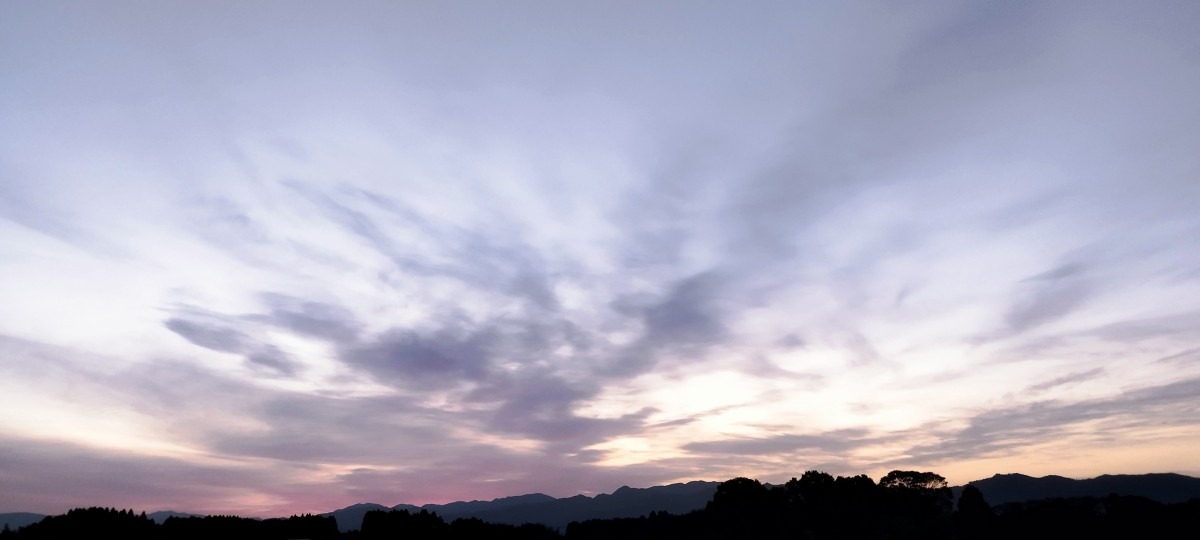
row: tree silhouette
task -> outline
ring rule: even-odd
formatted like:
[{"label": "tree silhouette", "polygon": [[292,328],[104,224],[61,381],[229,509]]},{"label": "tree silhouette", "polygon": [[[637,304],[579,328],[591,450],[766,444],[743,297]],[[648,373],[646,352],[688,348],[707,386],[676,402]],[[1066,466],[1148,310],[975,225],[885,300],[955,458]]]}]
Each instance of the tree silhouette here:
[{"label": "tree silhouette", "polygon": [[737,477],[719,485],[711,501],[706,505],[705,512],[715,521],[721,538],[751,537],[756,538],[773,538],[779,536],[784,528],[787,515],[784,488],[769,489],[758,481],[742,477]]},{"label": "tree silhouette", "polygon": [[961,536],[964,540],[995,538],[996,518],[994,511],[984,498],[982,492],[973,485],[969,484],[963,488],[958,501],[954,519]]},{"label": "tree silhouette", "polygon": [[948,487],[947,483],[944,477],[932,472],[924,472],[893,470],[881,479],[879,485],[886,488],[905,488],[925,491],[936,490]]}]

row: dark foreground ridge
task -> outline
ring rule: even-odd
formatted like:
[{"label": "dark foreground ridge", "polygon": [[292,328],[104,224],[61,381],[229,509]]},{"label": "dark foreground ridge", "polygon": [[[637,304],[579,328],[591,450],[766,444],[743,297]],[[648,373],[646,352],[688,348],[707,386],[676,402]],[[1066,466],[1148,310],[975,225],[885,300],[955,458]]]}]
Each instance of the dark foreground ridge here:
[{"label": "dark foreground ridge", "polygon": [[[698,510],[676,513],[656,510],[638,517],[617,517],[571,520],[562,530],[542,524],[495,524],[476,517],[451,518],[425,508],[394,509],[375,505],[357,505],[326,515],[261,520],[231,516],[168,515],[160,524],[144,513],[104,508],[75,509],[61,516],[50,516],[16,530],[6,527],[0,534],[2,540],[108,537],[136,540],[247,539],[282,540],[291,538],[328,539],[640,539],[681,538],[718,539],[850,538],[879,539],[992,539],[1020,537],[1024,539],[1097,538],[1193,538],[1200,525],[1200,497],[1181,499],[1199,480],[1178,475],[1106,476],[1082,482],[1058,477],[1033,478],[1020,475],[1001,475],[951,490],[940,475],[931,472],[893,471],[876,482],[867,476],[837,477],[813,470],[784,484],[771,486],[746,478],[736,478],[715,486],[710,499]],[[478,512],[557,504],[566,513],[572,500],[634,500],[629,495],[663,494],[660,488],[701,487],[693,483],[640,490],[625,488],[606,496],[558,499],[540,495],[440,505],[446,512]],[[1057,496],[991,505],[985,489],[1010,496],[1038,483],[1058,489],[1084,490],[1082,495]],[[1158,501],[1143,495],[1114,492],[1095,496],[1091,490],[1101,486],[1129,487],[1133,480],[1145,477],[1146,482],[1166,487]],[[361,530],[340,531],[334,515],[351,510],[362,513]]]}]

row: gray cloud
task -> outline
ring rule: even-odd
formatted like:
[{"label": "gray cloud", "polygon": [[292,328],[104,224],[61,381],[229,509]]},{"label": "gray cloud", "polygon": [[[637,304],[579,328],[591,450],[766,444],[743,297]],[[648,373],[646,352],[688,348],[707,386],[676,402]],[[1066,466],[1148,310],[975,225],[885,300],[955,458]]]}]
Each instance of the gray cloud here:
[{"label": "gray cloud", "polygon": [[267,344],[260,347],[248,353],[244,359],[251,364],[284,375],[294,375],[299,368],[298,364],[286,353],[275,346]]},{"label": "gray cloud", "polygon": [[683,448],[692,452],[735,455],[769,455],[792,454],[803,451],[814,451],[839,454],[863,445],[869,438],[869,432],[861,429],[845,429],[815,434],[786,434],[762,438],[740,438],[688,443]]},{"label": "gray cloud", "polygon": [[[467,422],[479,430],[506,436],[523,436],[550,443],[557,452],[569,452],[611,436],[639,430],[646,415],[642,413],[607,419],[584,417],[574,411],[602,388],[594,382],[565,377],[561,368],[547,364],[543,356],[561,344],[572,342],[570,325],[547,325],[531,322],[527,325],[482,325],[460,330],[444,329],[427,334],[412,331],[394,330],[371,342],[344,351],[340,358],[349,365],[367,370],[380,381],[418,395],[434,389],[455,389],[463,403],[472,405],[472,410],[457,414],[454,423]],[[510,362],[509,367],[500,367],[501,362]]]},{"label": "gray cloud", "polygon": [[1079,347],[1091,343],[1101,343],[1107,350],[1120,351],[1116,346],[1140,345],[1163,351],[1161,342],[1172,343],[1174,347],[1189,347],[1192,343],[1193,329],[1200,324],[1200,312],[1189,311],[1167,315],[1131,318],[1075,331],[1023,339],[1011,347],[1002,348],[996,356],[996,360],[1036,360],[1071,354]]},{"label": "gray cloud", "polygon": [[1060,266],[1043,273],[1022,280],[1020,295],[1008,313],[1006,318],[1010,329],[1014,332],[1023,332],[1064,316],[1083,303],[1091,291],[1083,275],[1085,270],[1081,265],[1072,263]]},{"label": "gray cloud", "polygon": [[647,344],[687,344],[716,342],[723,337],[724,330],[719,317],[719,306],[716,301],[720,294],[721,280],[716,274],[705,272],[676,282],[662,298],[643,312]]},{"label": "gray cloud", "polygon": [[1200,348],[1193,348],[1163,357],[1158,359],[1157,362],[1181,362],[1185,360],[1189,360],[1195,358],[1200,358]]},{"label": "gray cloud", "polygon": [[[110,254],[127,255],[114,243],[91,231],[87,227],[73,223],[65,210],[53,210],[33,203],[36,196],[24,187],[20,181],[9,181],[0,187],[0,218],[9,222],[81,248]],[[28,184],[37,184],[38,178],[22,178],[27,174],[11,166],[0,165],[0,174],[6,178],[28,180]]]},{"label": "gray cloud", "polygon": [[643,326],[641,337],[613,357],[615,361],[601,367],[600,373],[608,376],[627,377],[642,373],[654,367],[664,354],[697,354],[706,345],[719,342],[725,335],[726,330],[722,321],[727,307],[722,305],[721,298],[725,284],[720,275],[714,272],[703,272],[673,282],[662,296],[653,299],[641,298],[620,300],[613,306],[616,311],[640,320]]},{"label": "gray cloud", "polygon": [[[1055,28],[1053,22],[1056,14],[1046,7],[1035,2],[1008,2],[1001,4],[983,4],[957,7],[949,12],[945,21],[918,39],[904,51],[900,73],[900,86],[910,89],[943,83],[948,79],[974,73],[1001,72],[1018,69],[1045,55],[1053,44]],[[1017,34],[1023,36],[1019,41],[1010,38]],[[957,45],[948,48],[949,42]]]},{"label": "gray cloud", "polygon": [[268,371],[287,376],[294,375],[300,368],[299,364],[284,351],[273,345],[260,342],[244,333],[223,324],[219,324],[172,318],[164,323],[167,328],[196,345],[215,351],[242,355],[248,363],[255,367],[264,368]]},{"label": "gray cloud", "polygon": [[[545,272],[541,255],[517,239],[511,224],[499,221],[492,223],[485,229],[470,229],[428,217],[394,198],[368,190],[347,187],[334,192],[327,192],[297,181],[286,181],[286,185],[315,205],[323,216],[360,238],[369,246],[394,263],[397,269],[407,274],[428,277],[451,277],[473,286],[492,291],[500,290],[517,297],[524,298],[541,309],[556,310],[559,304],[553,290],[551,277]],[[409,251],[386,231],[390,228],[399,228],[425,236],[441,252],[431,259]],[[380,210],[393,221],[385,223],[384,218],[372,216]]]},{"label": "gray cloud", "polygon": [[232,513],[245,511],[239,504],[224,502],[231,491],[247,489],[248,485],[280,499],[291,489],[287,470],[248,467],[231,464],[224,466],[202,465],[178,459],[139,455],[60,442],[14,438],[6,436],[0,439],[0,472],[7,490],[19,491],[21,508],[28,511],[58,514],[71,508],[93,506],[100,503],[118,507],[129,507],[147,511],[172,508],[186,508],[194,512]]},{"label": "gray cloud", "polygon": [[247,404],[241,411],[242,415],[260,421],[265,428],[251,431],[214,431],[204,440],[215,451],[229,455],[250,456],[301,463],[354,463],[400,461],[413,465],[425,462],[445,449],[473,445],[469,440],[462,440],[451,434],[447,427],[462,422],[454,415],[414,406],[408,397],[387,397],[350,399],[338,397],[276,395]]},{"label": "gray cloud", "polygon": [[492,357],[491,350],[498,337],[488,330],[476,331],[444,329],[427,335],[407,330],[394,330],[371,342],[351,348],[343,353],[342,358],[348,364],[365,369],[383,382],[412,388],[447,387],[466,381],[480,380],[486,377],[492,369]]},{"label": "gray cloud", "polygon": [[305,335],[340,343],[352,342],[361,330],[361,325],[350,311],[341,306],[302,299],[275,293],[263,294],[264,301],[270,306],[270,312],[265,315],[250,315],[246,319],[282,327],[300,335]]},{"label": "gray cloud", "polygon": [[263,249],[270,245],[270,235],[266,224],[252,216],[249,210],[243,205],[227,197],[199,197],[184,206],[182,210],[184,217],[190,221],[192,231],[224,252],[230,253],[256,266],[273,266],[274,262],[263,256]]},{"label": "gray cloud", "polygon": [[1103,368],[1094,368],[1094,369],[1073,373],[1058,377],[1030,386],[1028,390],[1035,391],[1044,391],[1053,388],[1085,381],[1097,378],[1105,374],[1106,370]]},{"label": "gray cloud", "polygon": [[910,447],[906,453],[908,457],[896,463],[937,463],[949,460],[969,459],[1013,453],[1031,444],[1065,437],[1072,426],[1088,421],[1103,420],[1107,426],[1101,431],[1101,436],[1118,437],[1122,431],[1154,425],[1187,426],[1200,422],[1200,413],[1194,406],[1194,397],[1200,394],[1200,379],[1186,379],[1178,382],[1126,391],[1114,397],[1075,402],[1040,401],[1009,408],[996,409],[974,415],[964,429],[938,433],[939,443]]},{"label": "gray cloud", "polygon": [[486,430],[502,433],[523,435],[549,442],[566,451],[572,451],[612,436],[639,432],[649,410],[614,418],[593,418],[579,416],[574,410],[585,400],[593,396],[600,390],[594,383],[570,382],[560,377],[545,373],[517,374],[497,378],[468,394],[467,398],[472,401],[498,403],[498,407],[486,416]]},{"label": "gray cloud", "polygon": [[1186,340],[1192,336],[1195,330],[1200,324],[1200,311],[1184,311],[1167,315],[1129,319],[1097,327],[1084,332],[1084,336],[1100,338],[1112,342],[1134,342],[1157,338],[1182,338]]},{"label": "gray cloud", "polygon": [[244,353],[251,347],[250,338],[241,332],[222,326],[174,318],[163,323],[168,329],[196,345],[219,352],[234,353]]},{"label": "gray cloud", "polygon": [[[316,207],[321,216],[327,219],[363,240],[365,244],[375,249],[395,262],[404,269],[412,271],[425,268],[419,260],[402,253],[393,243],[392,239],[378,223],[368,214],[340,201],[333,195],[294,179],[284,180],[283,184],[306,199]],[[429,225],[422,222],[417,225]],[[405,216],[412,218],[411,214]]]}]

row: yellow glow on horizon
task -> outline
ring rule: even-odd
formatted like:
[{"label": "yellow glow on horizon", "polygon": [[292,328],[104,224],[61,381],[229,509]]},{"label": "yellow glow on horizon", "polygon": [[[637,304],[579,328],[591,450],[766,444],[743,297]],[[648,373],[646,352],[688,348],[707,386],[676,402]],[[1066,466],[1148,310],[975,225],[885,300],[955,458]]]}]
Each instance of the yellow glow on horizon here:
[{"label": "yellow glow on horizon", "polygon": [[668,459],[672,457],[677,457],[684,454],[675,450],[670,446],[646,437],[620,437],[586,448],[590,450],[604,451],[604,458],[595,464],[606,467],[619,467],[644,463],[661,459]]}]

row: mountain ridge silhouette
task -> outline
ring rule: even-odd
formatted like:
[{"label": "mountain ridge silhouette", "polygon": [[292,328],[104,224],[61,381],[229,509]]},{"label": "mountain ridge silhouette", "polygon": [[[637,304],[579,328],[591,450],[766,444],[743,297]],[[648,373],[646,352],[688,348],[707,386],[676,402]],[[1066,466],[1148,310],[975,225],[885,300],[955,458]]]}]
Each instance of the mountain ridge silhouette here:
[{"label": "mountain ridge silhouette", "polygon": [[1090,497],[1104,497],[1110,494],[1141,496],[1162,503],[1178,503],[1200,496],[1200,479],[1176,473],[1118,474],[1106,474],[1086,479],[1074,479],[1056,475],[1034,477],[1018,473],[996,474],[989,478],[978,480],[954,488],[955,499],[966,485],[973,485],[981,491],[988,502],[993,505],[1051,498]]},{"label": "mountain ridge silhouette", "polygon": [[[538,523],[562,530],[570,521],[646,516],[651,512],[685,513],[704,508],[721,482],[697,481],[642,488],[623,486],[610,493],[601,493],[594,496],[579,495],[557,498],[540,493],[509,496],[486,501],[476,500],[424,505],[398,504],[391,506],[368,502],[362,502],[321,514],[335,517],[342,532],[359,529],[366,513],[370,511],[408,510],[412,512],[428,511],[436,513],[448,522],[460,518],[477,518],[488,522],[509,524]],[[955,500],[967,484],[979,489],[988,503],[994,505],[1054,498],[1087,497],[1104,497],[1111,494],[1140,496],[1163,503],[1181,502],[1200,497],[1200,478],[1174,473],[1106,474],[1086,479],[1074,479],[1056,475],[1035,477],[1019,473],[1005,473],[974,481],[952,488]],[[0,513],[0,528],[6,525],[14,529],[40,521],[46,515],[26,512]],[[199,515],[170,511],[158,511],[147,515],[159,522],[172,515]]]}]

